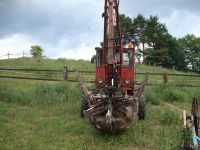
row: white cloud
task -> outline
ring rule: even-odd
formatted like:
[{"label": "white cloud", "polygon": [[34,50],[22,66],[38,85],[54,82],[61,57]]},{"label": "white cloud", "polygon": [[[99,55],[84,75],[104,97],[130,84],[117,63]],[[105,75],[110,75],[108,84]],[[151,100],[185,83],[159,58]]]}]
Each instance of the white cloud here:
[{"label": "white cloud", "polygon": [[200,25],[199,27],[200,21],[200,16],[187,10],[174,10],[169,17],[161,18],[161,21],[166,24],[167,27],[170,33],[174,35],[172,36],[178,37],[182,37],[186,35],[187,34],[193,34],[197,36],[199,36],[200,34]]},{"label": "white cloud", "polygon": [[[99,45],[103,38],[103,18],[101,18],[104,2],[99,0],[78,0],[74,1],[68,0],[51,1],[47,0],[20,0],[10,1],[6,0],[4,5],[0,5],[0,13],[1,11],[0,20],[0,56],[7,54],[9,52],[14,54],[23,52],[24,51],[28,52],[30,50],[30,46],[36,44],[41,46],[44,50],[45,55],[51,58],[56,58],[61,57],[77,59],[85,59],[89,60],[95,52],[94,48]],[[131,17],[135,17],[139,13],[143,13],[147,18],[150,15],[158,15],[162,23],[165,23],[171,34],[177,37],[181,37],[189,33],[200,37],[200,17],[198,14],[200,1],[191,1],[183,0],[174,1],[172,0],[166,1],[152,0],[154,1],[144,0],[143,4],[133,0],[125,0],[120,2],[120,11]],[[4,1],[0,0],[0,3]],[[1,60],[4,57],[0,57]]]},{"label": "white cloud", "polygon": [[[94,45],[90,43],[91,44],[86,45],[87,41],[86,42],[81,44],[77,43],[77,45],[71,48],[67,48],[67,46],[66,46],[69,41],[69,39],[64,39],[66,38],[60,39],[59,45],[52,45],[48,43],[45,44],[37,42],[37,41],[32,39],[28,36],[23,34],[13,34],[13,35],[0,40],[0,59],[7,59],[7,55],[9,51],[10,57],[11,58],[23,57],[22,56],[23,50],[25,53],[29,53],[31,45],[40,45],[44,50],[44,54],[49,57],[52,58],[62,58],[79,59],[83,59],[90,60],[93,54],[94,56],[95,52],[95,46],[92,46]],[[93,44],[95,45],[98,46],[98,44]],[[17,54],[22,54],[20,55],[15,55]]]},{"label": "white cloud", "polygon": [[[12,58],[20,57],[23,55],[17,55],[15,54],[23,53],[23,51],[27,53],[28,52],[29,52],[31,44],[32,46],[34,42],[30,42],[32,41],[25,35],[21,34],[13,34],[13,35],[3,38],[5,39],[0,39],[0,56],[2,56],[8,54],[9,51],[9,54],[14,54],[9,57]],[[0,57],[0,59],[5,59],[8,57],[6,56],[2,57]]]},{"label": "white cloud", "polygon": [[58,55],[53,58],[63,58],[74,59],[78,60],[76,59],[81,59],[90,60],[93,54],[94,56],[95,52],[95,47],[89,46],[87,46],[83,43],[82,43],[79,48],[73,49],[69,49],[61,50],[64,52],[62,52]]}]

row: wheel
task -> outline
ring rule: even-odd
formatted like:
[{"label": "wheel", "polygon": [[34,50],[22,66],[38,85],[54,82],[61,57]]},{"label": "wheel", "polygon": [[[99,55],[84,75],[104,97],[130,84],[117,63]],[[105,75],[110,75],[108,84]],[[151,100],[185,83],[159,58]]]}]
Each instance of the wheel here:
[{"label": "wheel", "polygon": [[80,113],[81,117],[84,117],[84,113],[83,112],[88,109],[89,109],[89,108],[86,98],[83,97],[81,101],[81,108]]},{"label": "wheel", "polygon": [[138,116],[139,120],[143,120],[145,117],[145,110],[146,102],[146,98],[144,94],[145,93],[142,93],[139,100],[138,107]]}]

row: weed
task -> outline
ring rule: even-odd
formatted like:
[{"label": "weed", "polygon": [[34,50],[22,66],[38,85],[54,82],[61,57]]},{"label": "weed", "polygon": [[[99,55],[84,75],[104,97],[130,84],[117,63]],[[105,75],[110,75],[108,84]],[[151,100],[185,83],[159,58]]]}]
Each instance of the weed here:
[{"label": "weed", "polygon": [[150,102],[154,105],[160,105],[161,102],[160,93],[157,93],[155,89],[156,88],[146,88],[145,91],[145,95],[148,103],[149,102]]},{"label": "weed", "polygon": [[168,87],[164,89],[163,92],[163,99],[168,102],[175,102],[173,101],[183,102],[184,100],[184,93],[178,89],[174,87]]},{"label": "weed", "polygon": [[168,126],[176,125],[180,125],[180,121],[181,123],[180,118],[180,117],[178,113],[178,112],[175,111],[170,109],[165,109],[161,115],[160,122],[164,125],[170,125]]}]

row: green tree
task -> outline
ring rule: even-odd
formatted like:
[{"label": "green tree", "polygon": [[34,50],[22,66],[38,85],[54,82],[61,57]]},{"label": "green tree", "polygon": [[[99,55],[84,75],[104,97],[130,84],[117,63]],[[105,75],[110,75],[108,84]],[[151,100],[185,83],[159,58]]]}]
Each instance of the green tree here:
[{"label": "green tree", "polygon": [[169,46],[173,43],[170,43],[171,41],[172,36],[168,33],[166,26],[158,21],[160,19],[156,16],[150,16],[150,18],[146,19],[143,31],[142,32],[141,40],[147,44],[149,48],[147,50],[146,54],[146,58],[145,62],[148,64],[152,64],[170,68],[173,66],[172,59],[172,58],[169,51]]},{"label": "green tree", "polygon": [[135,36],[136,31],[135,26],[134,28],[133,22],[131,18],[123,14],[121,14],[120,17],[121,28],[122,36],[122,43],[125,45],[129,43],[130,42],[131,42],[137,45],[136,34]]},{"label": "green tree", "polygon": [[174,67],[177,70],[186,70],[187,68],[187,64],[186,64],[184,52],[179,45],[177,39],[171,36],[171,35],[167,35],[169,36],[166,36],[166,45],[168,50],[168,54],[171,58],[171,62],[168,67],[170,68]]},{"label": "green tree", "polygon": [[183,51],[179,45],[176,38],[175,38],[169,34],[165,34],[161,39],[162,39],[162,43],[157,43],[160,44],[154,47],[156,48],[152,48],[149,50],[147,50],[146,57],[146,63],[151,64],[154,62],[153,64],[154,64],[169,68],[174,68],[178,70],[186,70],[187,66],[185,59],[185,56]]},{"label": "green tree", "polygon": [[[149,18],[145,18],[143,15],[139,14],[135,19],[134,17],[132,21],[130,17],[123,15],[120,15],[121,23],[122,36],[123,44],[126,44],[130,42],[133,42],[135,46],[143,45],[142,49],[139,49],[138,53],[134,55],[139,58],[140,56],[141,58],[141,54],[145,55],[146,61],[145,59],[145,63],[155,65],[157,65],[169,68],[174,68],[180,70],[186,70],[188,65],[188,64],[192,66],[193,70],[199,70],[198,68],[200,61],[199,61],[198,42],[199,39],[194,42],[193,47],[184,45],[188,39],[182,40],[178,40],[168,33],[168,32],[167,28],[165,24],[159,22],[159,18],[156,16],[152,16],[152,14]],[[186,47],[190,47],[191,48],[186,48]],[[185,42],[180,42],[183,41]],[[193,50],[188,50],[191,49]]]},{"label": "green tree", "polygon": [[144,32],[146,28],[146,21],[145,17],[141,14],[140,14],[135,18],[133,18],[133,24],[135,31],[136,35],[138,38],[139,43],[145,43],[146,41],[146,36]]},{"label": "green tree", "polygon": [[179,45],[183,51],[185,55],[185,58],[188,69],[196,72],[200,72],[200,38],[195,36],[196,35],[190,34],[189,34],[184,37],[179,39],[178,40]]},{"label": "green tree", "polygon": [[146,62],[147,64],[161,66],[165,67],[169,67],[170,65],[168,64],[171,64],[172,59],[168,54],[168,50],[167,48],[163,48],[155,50],[152,48],[148,48],[150,49],[147,49],[145,53],[146,57],[145,63]]},{"label": "green tree", "polygon": [[92,64],[96,62],[96,55],[93,55],[91,59],[91,62]]},{"label": "green tree", "polygon": [[159,18],[156,16],[150,16],[150,18],[148,19],[146,19],[146,25],[144,31],[144,33],[146,37],[146,41],[150,48],[151,47],[155,49],[157,49],[162,48],[164,43],[163,38],[165,38],[165,35],[169,34],[165,25],[166,24],[159,23]]},{"label": "green tree", "polygon": [[133,26],[134,26],[137,38],[136,37],[137,41],[137,45],[138,47],[141,43],[142,45],[142,50],[139,50],[140,54],[140,57],[143,56],[143,64],[144,62],[144,53],[145,49],[146,37],[145,32],[144,32],[146,28],[146,21],[145,17],[141,14],[140,14],[135,18],[133,18]]},{"label": "green tree", "polygon": [[31,55],[35,58],[37,57],[41,57],[43,52],[43,50],[40,46],[36,45],[32,45],[34,46],[31,46],[31,50],[30,51]]}]

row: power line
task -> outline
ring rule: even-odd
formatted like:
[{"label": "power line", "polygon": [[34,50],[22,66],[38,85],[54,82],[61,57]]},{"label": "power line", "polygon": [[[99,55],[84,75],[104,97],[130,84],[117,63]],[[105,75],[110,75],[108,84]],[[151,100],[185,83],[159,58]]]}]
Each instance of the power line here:
[{"label": "power line", "polygon": [[[7,54],[3,55],[0,56],[0,58],[5,59],[10,59],[10,56],[12,56],[12,58],[20,58],[18,57],[13,57],[16,56],[20,56],[21,54],[22,58],[27,57],[29,57],[33,55],[29,52],[25,52],[23,51],[22,53],[18,53],[14,54],[15,53],[10,53],[8,52]],[[44,56],[40,56],[44,58],[51,59],[45,55]],[[6,58],[1,58],[3,57],[8,57]]]}]

